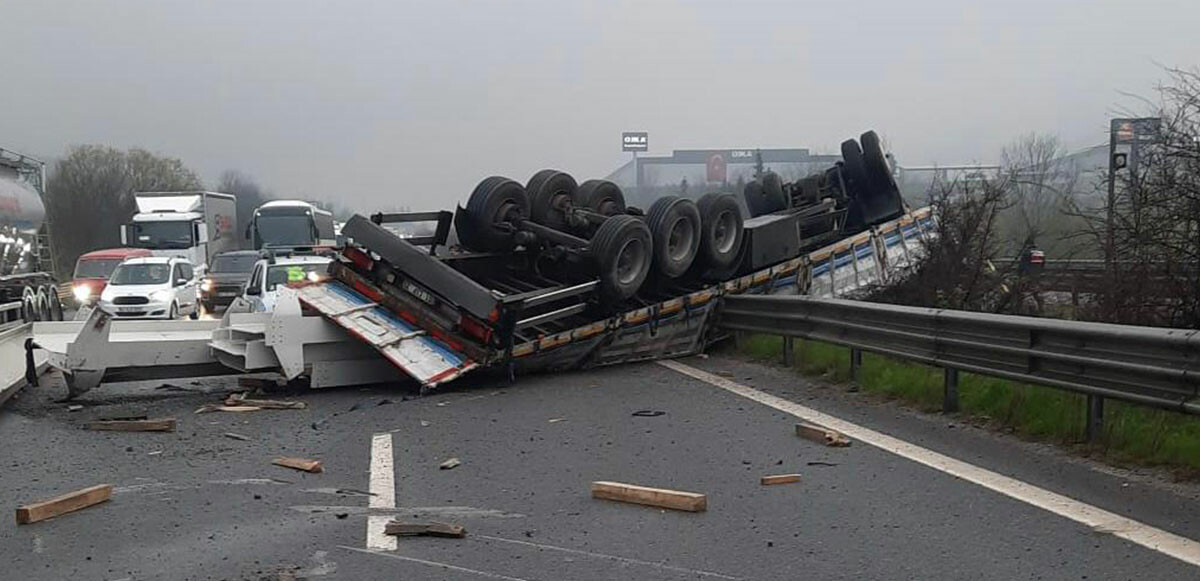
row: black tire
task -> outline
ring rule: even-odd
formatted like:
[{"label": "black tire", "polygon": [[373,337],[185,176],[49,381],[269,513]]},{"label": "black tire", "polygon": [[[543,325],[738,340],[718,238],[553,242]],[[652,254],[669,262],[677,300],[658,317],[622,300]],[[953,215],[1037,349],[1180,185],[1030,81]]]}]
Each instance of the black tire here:
[{"label": "black tire", "polygon": [[732,266],[739,256],[744,234],[744,228],[742,214],[736,199],[732,194],[710,193],[701,197],[697,204],[701,220],[700,248],[696,259],[703,266],[714,269],[724,269]]},{"label": "black tire", "polygon": [[459,237],[460,243],[471,250],[482,252],[501,252],[511,250],[515,244],[515,228],[505,228],[502,224],[513,218],[529,218],[529,202],[524,189],[520,184],[510,179],[499,176],[492,176],[479,183],[472,193],[464,210],[460,210],[459,214],[464,215],[464,219],[455,221]]},{"label": "black tire", "polygon": [[200,316],[200,307],[198,303],[189,314],[189,320],[198,320]]},{"label": "black tire", "polygon": [[635,295],[645,280],[651,267],[653,243],[650,231],[643,221],[632,216],[620,215],[608,219],[600,227],[590,243],[590,251],[597,264],[602,295],[609,300],[625,300]]},{"label": "black tire", "polygon": [[743,194],[747,209],[749,213],[750,217],[755,217],[768,213],[764,200],[762,184],[756,180],[750,180],[744,187]]},{"label": "black tire", "polygon": [[765,203],[766,213],[770,213],[786,209],[789,204],[783,189],[783,182],[779,175],[774,172],[769,171],[762,174],[761,178],[763,194]]},{"label": "black tire", "polygon": [[848,183],[849,195],[856,196],[867,191],[872,185],[866,169],[863,152],[856,140],[848,139],[841,144],[844,174]]},{"label": "black tire", "polygon": [[178,311],[176,303],[172,302],[169,307],[168,314],[168,319],[173,320],[177,319],[178,315]]},{"label": "black tire", "polygon": [[36,321],[52,321],[50,308],[49,297],[47,293],[45,287],[39,287],[35,292]]},{"label": "black tire", "polygon": [[860,138],[866,175],[871,182],[877,187],[888,192],[896,187],[890,166],[883,151],[879,137],[874,131],[867,131],[862,134]]},{"label": "black tire", "polygon": [[574,197],[578,187],[574,178],[568,174],[557,170],[545,169],[534,174],[529,181],[525,188],[530,202],[530,214],[533,221],[539,224],[558,230],[566,230],[568,226],[567,216],[565,212],[566,206]]},{"label": "black tire", "polygon": [[582,207],[607,216],[613,216],[626,213],[625,199],[621,190],[615,183],[605,180],[588,180],[579,185],[574,197],[574,204],[578,207]]},{"label": "black tire", "polygon": [[27,323],[37,321],[37,309],[36,296],[32,288],[25,286],[22,290],[22,295],[21,299],[22,305],[22,320]]},{"label": "black tire", "polygon": [[676,196],[666,196],[656,200],[647,213],[647,224],[653,239],[653,266],[656,271],[667,278],[676,278],[687,272],[696,257],[700,246],[701,218],[696,204],[689,199]]},{"label": "black tire", "polygon": [[63,321],[63,306],[57,291],[57,288],[52,285],[47,285],[46,287],[49,294],[49,303],[51,320],[56,321]]}]

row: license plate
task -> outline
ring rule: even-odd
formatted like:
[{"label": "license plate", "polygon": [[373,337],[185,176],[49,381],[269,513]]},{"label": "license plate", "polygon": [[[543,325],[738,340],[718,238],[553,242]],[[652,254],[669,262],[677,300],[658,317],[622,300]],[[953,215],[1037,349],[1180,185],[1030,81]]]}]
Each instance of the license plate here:
[{"label": "license plate", "polygon": [[118,312],[139,312],[144,310],[144,307],[132,306],[125,306],[123,307],[118,307]]},{"label": "license plate", "polygon": [[221,292],[216,296],[223,297],[230,297],[237,296],[238,292]]},{"label": "license plate", "polygon": [[404,290],[426,303],[430,305],[435,305],[436,302],[432,294],[418,287],[414,284],[408,281],[402,281],[401,286]]}]

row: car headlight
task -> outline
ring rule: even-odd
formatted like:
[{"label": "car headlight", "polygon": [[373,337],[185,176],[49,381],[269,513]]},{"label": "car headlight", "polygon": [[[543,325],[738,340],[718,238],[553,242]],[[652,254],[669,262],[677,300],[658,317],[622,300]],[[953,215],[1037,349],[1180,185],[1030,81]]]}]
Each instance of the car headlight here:
[{"label": "car headlight", "polygon": [[153,291],[149,296],[150,300],[154,302],[160,302],[165,301],[170,298],[170,291],[164,289],[162,290]]},{"label": "car headlight", "polygon": [[92,293],[91,286],[84,284],[73,286],[73,293],[76,300],[80,302],[84,302],[91,298]]},{"label": "car headlight", "polygon": [[202,292],[207,292],[211,291],[213,283],[211,279],[206,278],[202,280],[200,287]]},{"label": "car headlight", "polygon": [[307,280],[311,282],[319,282],[324,280],[324,276],[320,273],[315,271],[309,271],[306,276]]}]

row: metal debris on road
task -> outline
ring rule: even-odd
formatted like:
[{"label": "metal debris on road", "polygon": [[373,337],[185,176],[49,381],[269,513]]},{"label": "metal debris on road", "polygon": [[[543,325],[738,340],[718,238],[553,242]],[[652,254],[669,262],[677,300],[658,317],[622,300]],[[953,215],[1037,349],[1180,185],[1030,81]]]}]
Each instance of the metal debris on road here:
[{"label": "metal debris on road", "polygon": [[251,406],[263,409],[306,409],[306,403],[299,401],[269,400],[263,399],[248,399],[244,393],[235,393],[226,398],[225,403],[226,406]]},{"label": "metal debris on road", "polygon": [[222,435],[229,438],[242,441],[249,441],[251,438],[247,436],[231,432],[227,432]]},{"label": "metal debris on road", "polygon": [[839,432],[816,425],[804,423],[797,423],[795,426],[796,435],[814,442],[822,443],[831,447],[845,447],[850,446],[851,442],[845,435]]},{"label": "metal debris on road", "polygon": [[548,420],[548,423],[557,423],[566,421],[566,418],[553,418]]},{"label": "metal debris on road", "polygon": [[833,462],[819,461],[811,461],[807,462],[807,466],[838,466],[838,463]]},{"label": "metal debris on road", "polygon": [[75,404],[71,405],[68,405],[66,409],[67,409],[68,412],[74,412],[82,410],[84,407],[83,405]]},{"label": "metal debris on road", "polygon": [[323,468],[320,461],[298,458],[282,457],[272,461],[272,464],[297,470],[313,473],[323,473]]},{"label": "metal debris on road", "polygon": [[640,410],[632,413],[631,415],[635,417],[656,417],[660,416],[665,415],[666,412],[658,410]]},{"label": "metal debris on road", "polygon": [[100,484],[62,495],[49,499],[18,507],[16,511],[16,524],[28,524],[51,518],[63,514],[75,511],[107,501],[111,496],[113,488],[112,484]]},{"label": "metal debris on road", "polygon": [[462,538],[466,536],[466,530],[464,526],[437,522],[419,523],[409,523],[397,521],[390,521],[385,526],[384,534],[398,536],[430,536],[452,538]]},{"label": "metal debris on road", "polygon": [[264,409],[256,406],[229,406],[221,404],[207,404],[197,409],[194,413],[197,414],[213,412],[248,412],[259,411]]},{"label": "metal debris on road", "polygon": [[455,468],[461,464],[460,460],[456,457],[451,457],[453,458],[448,459],[440,464],[439,467],[442,470],[447,470]]}]

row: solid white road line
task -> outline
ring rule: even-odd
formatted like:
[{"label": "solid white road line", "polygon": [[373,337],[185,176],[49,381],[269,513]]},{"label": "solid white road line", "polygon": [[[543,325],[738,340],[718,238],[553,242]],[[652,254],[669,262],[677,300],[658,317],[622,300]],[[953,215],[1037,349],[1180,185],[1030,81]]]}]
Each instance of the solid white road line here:
[{"label": "solid white road line", "polygon": [[658,361],[662,366],[810,422],[841,432],[851,438],[1000,493],[1090,527],[1097,532],[1108,533],[1195,566],[1200,566],[1200,543],[1039,487],[973,465],[835,417],[773,395],[754,389],[676,361]]},{"label": "solid white road line", "polygon": [[356,552],[374,555],[403,561],[412,562],[434,567],[438,567],[458,572],[474,574],[487,578],[505,581],[529,581],[531,580],[484,571],[472,569],[450,564],[401,555],[394,553],[386,553],[346,546],[339,546],[340,548]]},{"label": "solid white road line", "polygon": [[[368,491],[372,494],[368,501],[369,508],[394,509],[396,505],[393,460],[392,435],[388,433],[379,433],[372,436],[369,484]],[[391,517],[386,515],[372,515],[367,518],[366,548],[373,550],[396,550],[397,542],[395,537],[383,533]]]}]

